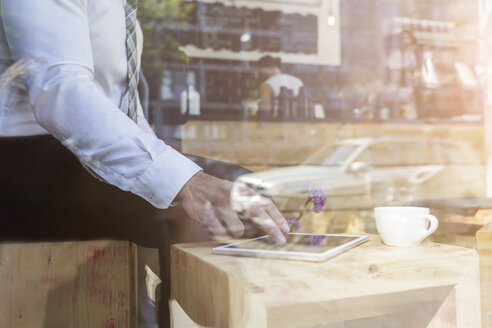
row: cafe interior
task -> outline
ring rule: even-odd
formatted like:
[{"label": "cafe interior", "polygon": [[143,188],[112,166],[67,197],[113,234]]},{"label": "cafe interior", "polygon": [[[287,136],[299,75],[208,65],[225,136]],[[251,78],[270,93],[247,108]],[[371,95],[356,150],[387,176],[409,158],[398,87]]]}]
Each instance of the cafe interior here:
[{"label": "cafe interior", "polygon": [[[492,327],[492,59],[492,0],[139,0],[138,17],[144,38],[139,94],[143,110],[154,133],[175,149],[194,158],[211,173],[233,182],[229,203],[246,227],[242,236],[217,236],[197,223],[183,218],[179,224],[170,223],[171,243],[157,250],[126,240],[69,240],[61,242],[0,242],[0,327],[84,327],[267,328]],[[285,245],[278,245],[255,227],[255,220],[243,213],[263,199],[270,199],[290,224]]]}]

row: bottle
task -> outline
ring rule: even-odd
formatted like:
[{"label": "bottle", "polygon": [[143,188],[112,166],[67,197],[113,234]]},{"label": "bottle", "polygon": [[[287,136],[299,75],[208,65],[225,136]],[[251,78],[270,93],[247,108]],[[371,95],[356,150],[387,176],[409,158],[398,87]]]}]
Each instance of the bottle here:
[{"label": "bottle", "polygon": [[296,101],[293,90],[288,89],[287,92],[287,107],[288,111],[287,115],[289,119],[290,120],[294,120],[296,116],[295,113],[295,105]]},{"label": "bottle", "polygon": [[290,114],[291,120],[296,120],[299,116],[299,107],[300,109],[299,102],[299,97],[298,99],[299,93],[296,98],[292,92],[292,95],[290,107]]},{"label": "bottle", "polygon": [[187,81],[185,89],[181,93],[181,115],[185,115],[188,110],[189,115],[200,115],[200,95],[195,87],[195,72],[188,72],[186,78]]},{"label": "bottle", "polygon": [[320,103],[316,103],[314,106],[314,115],[316,119],[324,119],[325,117],[325,112],[323,107]]},{"label": "bottle", "polygon": [[305,88],[301,87],[299,90],[299,93],[297,99],[297,116],[300,118],[307,118],[309,115],[308,110],[309,112],[309,103]]},{"label": "bottle", "polygon": [[288,119],[290,113],[289,106],[289,102],[288,89],[285,87],[281,87],[279,97],[279,103],[280,117],[283,119]]},{"label": "bottle", "polygon": [[169,71],[165,70],[163,73],[161,80],[160,89],[159,95],[161,100],[172,100],[173,98],[172,85],[172,73]]}]

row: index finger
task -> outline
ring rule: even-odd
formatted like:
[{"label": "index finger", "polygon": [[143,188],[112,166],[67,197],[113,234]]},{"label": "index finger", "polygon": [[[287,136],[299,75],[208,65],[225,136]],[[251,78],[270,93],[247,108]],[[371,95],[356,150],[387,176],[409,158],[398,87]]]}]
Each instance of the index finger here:
[{"label": "index finger", "polygon": [[290,231],[290,227],[284,216],[283,216],[273,202],[274,201],[268,200],[268,204],[267,202],[264,207],[266,211],[269,216],[277,225],[281,231],[285,234],[286,234]]},{"label": "index finger", "polygon": [[286,241],[284,234],[281,231],[278,226],[267,213],[263,208],[259,207],[255,207],[255,208],[251,210],[251,216],[252,214],[251,220],[258,228],[262,230],[266,233],[278,244],[284,244]]}]

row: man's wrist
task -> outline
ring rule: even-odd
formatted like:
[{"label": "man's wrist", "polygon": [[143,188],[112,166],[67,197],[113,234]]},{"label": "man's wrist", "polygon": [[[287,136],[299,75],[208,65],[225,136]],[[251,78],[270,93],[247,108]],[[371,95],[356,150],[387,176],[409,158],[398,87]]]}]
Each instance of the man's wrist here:
[{"label": "man's wrist", "polygon": [[140,177],[133,186],[130,191],[142,197],[157,208],[164,209],[168,208],[172,202],[181,200],[177,196],[187,182],[198,172],[202,170],[199,166],[178,152],[171,148],[166,146],[166,149],[155,158],[152,163]]},{"label": "man's wrist", "polygon": [[194,183],[191,181],[195,179],[200,175],[204,174],[203,171],[199,170],[201,171],[196,172],[183,186],[176,196],[172,202],[171,201],[170,207],[174,207],[177,206],[185,201],[187,195],[190,191],[189,190],[192,183]]}]

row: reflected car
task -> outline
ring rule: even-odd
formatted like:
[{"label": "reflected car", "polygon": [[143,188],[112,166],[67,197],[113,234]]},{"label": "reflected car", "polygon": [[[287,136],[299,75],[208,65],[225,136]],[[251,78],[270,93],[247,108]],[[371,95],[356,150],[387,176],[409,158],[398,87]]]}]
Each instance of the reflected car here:
[{"label": "reflected car", "polygon": [[[471,143],[433,138],[390,137],[346,139],[318,150],[300,165],[274,169],[243,175],[236,180],[237,185],[246,185],[261,193],[272,196],[282,211],[297,211],[306,199],[305,189],[310,186],[318,186],[326,190],[327,202],[325,209],[336,210],[370,209],[376,206],[401,205],[416,199],[425,199],[457,197],[475,197],[484,195],[485,177],[483,159]],[[231,198],[233,203],[244,202],[248,200],[235,188]]]}]

